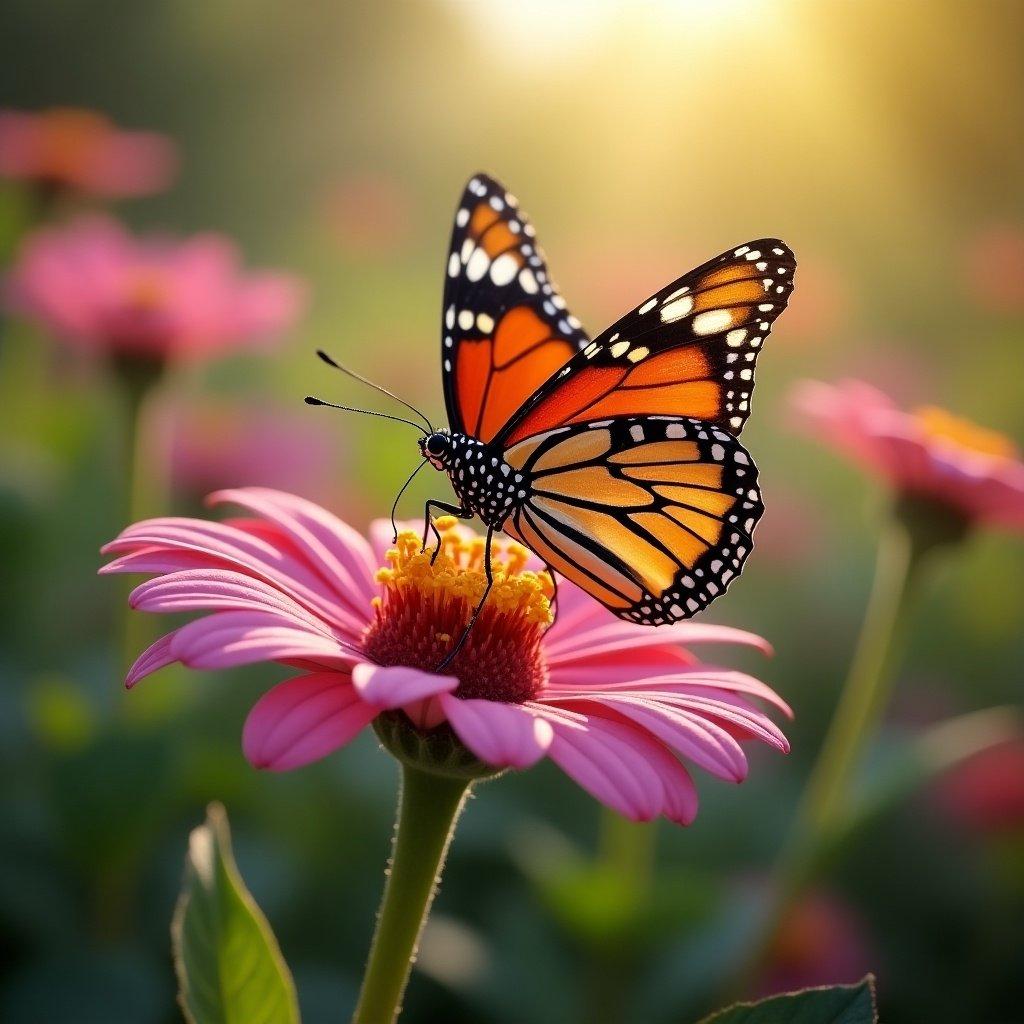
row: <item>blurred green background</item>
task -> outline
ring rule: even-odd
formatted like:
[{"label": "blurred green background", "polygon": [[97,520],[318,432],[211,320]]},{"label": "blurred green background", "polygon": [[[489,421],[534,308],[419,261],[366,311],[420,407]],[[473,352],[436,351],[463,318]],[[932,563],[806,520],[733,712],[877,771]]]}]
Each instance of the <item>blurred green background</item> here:
[{"label": "blurred green background", "polygon": [[[251,265],[291,270],[310,284],[310,312],[285,343],[266,354],[236,355],[177,380],[165,400],[244,414],[271,404],[306,422],[328,452],[295,487],[360,527],[385,512],[417,456],[405,428],[301,407],[301,396],[370,400],[312,357],[321,345],[440,418],[439,310],[449,222],[465,178],[479,168],[500,176],[532,216],[564,295],[592,333],[682,271],[747,238],[778,233],[799,256],[796,295],[760,364],[758,401],[744,441],[759,461],[767,510],[745,577],[708,616],[764,634],[778,650],[771,663],[729,652],[728,659],[764,677],[796,708],[788,759],[753,749],[751,778],[738,789],[701,778],[702,810],[692,829],[660,829],[653,913],[629,915],[616,888],[578,865],[597,843],[598,807],[549,765],[481,788],[463,821],[403,1020],[500,1023],[590,1021],[595,952],[619,951],[633,979],[623,1020],[671,1024],[692,1020],[724,990],[746,906],[778,847],[842,681],[869,586],[884,497],[852,469],[786,427],[785,393],[799,377],[862,376],[909,404],[939,404],[1024,439],[1020,346],[1024,324],[1024,6],[1015,2],[723,0],[435,0],[374,2],[6,0],[0,18],[0,106],[28,109],[70,104],[102,110],[124,126],[165,131],[181,147],[181,177],[168,193],[118,207],[133,227],[223,231],[238,241]],[[391,827],[396,768],[368,736],[320,765],[282,776],[256,774],[240,753],[240,727],[254,698],[289,670],[267,667],[216,676],[169,670],[125,695],[114,642],[124,589],[95,575],[99,546],[125,525],[117,456],[120,408],[111,389],[39,334],[12,322],[0,342],[0,1019],[11,1024],[176,1021],[167,932],[188,836],[210,799],[224,800],[233,821],[239,864],[294,969],[307,1024],[344,1020],[367,948]],[[886,1024],[1024,1020],[1022,818],[993,834],[964,825],[930,784],[882,806],[848,839],[825,887],[777,953],[774,968],[824,983],[877,972]],[[1024,544],[986,533],[935,574],[920,603],[874,773],[896,772],[897,753],[933,722],[988,705],[1019,703],[1024,649]],[[411,518],[444,481],[422,474],[402,505]],[[169,508],[196,512],[199,485],[178,484]],[[4,222],[17,221],[19,191],[2,189]],[[849,955],[823,966],[822,950],[836,946]]]}]

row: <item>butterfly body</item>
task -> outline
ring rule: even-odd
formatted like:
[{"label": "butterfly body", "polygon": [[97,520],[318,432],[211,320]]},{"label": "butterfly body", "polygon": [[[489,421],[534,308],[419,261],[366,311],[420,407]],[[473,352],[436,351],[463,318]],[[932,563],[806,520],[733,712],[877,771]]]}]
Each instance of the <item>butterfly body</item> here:
[{"label": "butterfly body", "polygon": [[475,516],[489,527],[499,530],[527,495],[527,482],[523,475],[506,462],[498,450],[464,434],[440,430],[421,439],[421,451],[435,469],[445,472],[459,500],[461,513],[467,518]]},{"label": "butterfly body", "polygon": [[791,294],[796,263],[792,251],[779,239],[763,238],[732,248],[662,288],[591,340],[550,279],[534,230],[514,199],[496,180],[481,174],[470,179],[457,210],[446,266],[442,316],[441,363],[449,429],[429,433],[420,442],[423,456],[449,477],[459,504],[429,502],[426,507],[483,520],[490,534],[499,529],[528,546],[553,572],[573,581],[621,618],[651,626],[694,616],[724,591],[743,568],[763,506],[754,462],[738,438],[750,413],[756,359]]}]

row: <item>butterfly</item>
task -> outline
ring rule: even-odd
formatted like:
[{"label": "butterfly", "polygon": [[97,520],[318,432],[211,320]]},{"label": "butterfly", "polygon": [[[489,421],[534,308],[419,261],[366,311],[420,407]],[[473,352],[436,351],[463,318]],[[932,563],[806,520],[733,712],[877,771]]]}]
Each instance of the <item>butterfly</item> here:
[{"label": "butterfly", "polygon": [[749,416],[757,355],[792,294],[796,258],[783,242],[768,237],[736,246],[665,286],[591,340],[552,282],[534,230],[515,197],[493,178],[479,173],[469,180],[457,209],[445,271],[442,320],[442,378],[449,428],[424,432],[419,445],[425,462],[447,474],[459,502],[426,502],[424,546],[434,511],[480,520],[487,526],[485,562],[490,582],[490,545],[498,529],[530,548],[553,573],[569,579],[624,620],[654,626],[690,618],[723,593],[744,566],[763,507],[755,463],[737,438]]},{"label": "butterfly", "polygon": [[577,584],[621,618],[653,626],[689,618],[719,596],[739,573],[751,549],[753,531],[763,511],[755,463],[737,438],[749,416],[757,355],[792,294],[796,262],[792,251],[778,239],[761,239],[736,246],[662,288],[591,341],[553,283],[533,228],[513,195],[494,179],[479,173],[469,180],[456,212],[446,268],[442,317],[442,377],[449,429],[433,431],[419,441],[423,457],[449,477],[459,503],[428,502],[427,509],[483,520],[490,536],[498,529],[527,545],[550,569]]}]

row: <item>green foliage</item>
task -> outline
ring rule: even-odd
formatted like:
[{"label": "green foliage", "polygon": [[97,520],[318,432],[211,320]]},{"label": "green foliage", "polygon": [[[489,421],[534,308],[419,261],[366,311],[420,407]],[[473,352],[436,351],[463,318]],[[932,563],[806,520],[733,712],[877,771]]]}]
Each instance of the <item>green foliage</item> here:
[{"label": "green foliage", "polygon": [[298,1024],[299,1014],[294,984],[269,925],[243,883],[232,855],[227,815],[220,804],[209,805],[206,823],[191,833],[183,889],[171,927],[182,1008],[190,1024]]},{"label": "green foliage", "polygon": [[869,975],[856,985],[815,988],[773,997],[754,1003],[738,1004],[708,1017],[700,1024],[877,1024],[878,1019],[876,1009],[873,977]]}]

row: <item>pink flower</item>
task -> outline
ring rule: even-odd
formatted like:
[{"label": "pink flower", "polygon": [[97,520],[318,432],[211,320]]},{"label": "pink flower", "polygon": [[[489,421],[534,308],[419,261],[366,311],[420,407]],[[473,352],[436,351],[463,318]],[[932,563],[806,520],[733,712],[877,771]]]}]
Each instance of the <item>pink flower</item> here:
[{"label": "pink flower", "polygon": [[846,904],[830,893],[819,891],[809,894],[787,912],[766,954],[764,972],[755,988],[755,996],[761,997],[823,985],[855,983],[873,967],[871,949],[862,924]]},{"label": "pink flower", "polygon": [[292,276],[274,273],[244,274],[235,245],[222,236],[205,233],[180,242],[163,237],[134,239],[116,221],[89,215],[64,226],[42,229],[27,237],[5,286],[6,305],[77,348],[93,352],[162,359],[207,357],[264,340],[287,329],[299,315],[304,301],[303,289]]},{"label": "pink flower", "polygon": [[334,492],[341,454],[309,420],[296,410],[271,406],[218,401],[176,406],[166,412],[164,426],[170,441],[170,476],[177,491],[199,499],[220,483],[228,480],[234,485],[255,485],[300,491],[325,498]]},{"label": "pink flower", "polygon": [[133,607],[150,612],[213,612],[162,637],[141,656],[129,673],[127,686],[175,661],[202,670],[273,660],[300,669],[302,673],[274,687],[256,703],[245,724],[242,747],[253,766],[275,770],[294,769],[332,753],[380,716],[405,716],[421,731],[450,728],[474,756],[490,766],[525,769],[547,755],[594,797],[636,821],[663,815],[679,823],[691,823],[697,810],[697,790],[676,754],[721,778],[738,783],[748,771],[740,740],[757,739],[785,752],[788,741],[755,701],[762,700],[789,714],[787,706],[768,686],[746,674],[701,664],[683,645],[723,641],[767,650],[766,642],[751,634],[723,626],[683,623],[655,630],[620,621],[567,582],[559,584],[557,621],[550,628],[549,577],[527,568],[528,551],[512,542],[498,544],[493,561],[496,582],[491,597],[448,673],[435,673],[483,590],[482,541],[450,519],[438,521],[443,550],[433,563],[415,532],[403,530],[392,548],[389,527],[378,521],[368,541],[346,524],[305,499],[269,489],[249,488],[218,492],[209,501],[241,505],[252,516],[221,523],[192,519],[156,519],[132,525],[104,550],[119,556],[102,571],[155,574],[130,596]]},{"label": "pink flower", "polygon": [[1020,832],[1024,827],[1024,737],[1004,742],[979,752],[958,766],[941,780],[938,787],[939,800],[949,816],[965,827],[980,834],[993,835]]},{"label": "pink flower", "polygon": [[808,433],[834,447],[902,493],[929,498],[960,513],[967,521],[1020,530],[1024,529],[1024,468],[1010,439],[932,406],[908,414],[896,407],[889,398],[866,383],[847,379],[836,385],[807,381],[798,384],[790,400],[800,426]]},{"label": "pink flower", "polygon": [[120,130],[102,114],[87,109],[57,108],[37,113],[0,109],[0,177],[28,181],[44,187],[66,189],[103,197],[142,196],[160,191],[168,186],[178,168],[174,144],[158,133]]}]

